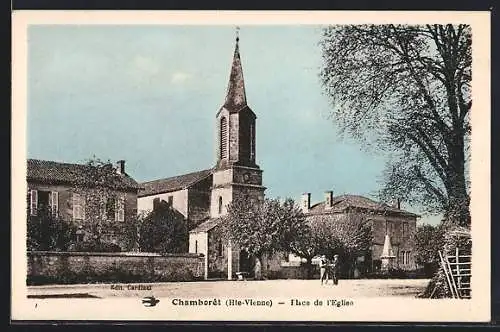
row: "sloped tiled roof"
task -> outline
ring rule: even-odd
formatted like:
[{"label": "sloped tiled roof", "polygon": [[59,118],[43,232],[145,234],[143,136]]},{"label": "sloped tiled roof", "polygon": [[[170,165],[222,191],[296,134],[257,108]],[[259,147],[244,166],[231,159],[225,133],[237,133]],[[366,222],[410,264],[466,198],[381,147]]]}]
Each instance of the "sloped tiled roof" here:
[{"label": "sloped tiled roof", "polygon": [[355,195],[345,194],[347,195],[342,195],[333,197],[332,202],[332,209],[325,209],[325,203],[324,201],[311,206],[309,213],[314,214],[331,213],[340,212],[344,211],[349,208],[356,208],[388,213],[401,214],[418,217],[418,215],[409,212],[401,209],[395,208],[389,205],[384,203],[380,203],[366,197]]},{"label": "sloped tiled roof", "polygon": [[190,233],[199,233],[206,232],[212,229],[218,225],[221,220],[220,218],[212,218],[214,219],[210,219],[202,223],[192,230],[191,229]]},{"label": "sloped tiled roof", "polygon": [[[27,159],[27,180],[45,183],[62,183],[66,184],[83,183],[87,182],[91,185],[89,178],[93,166],[82,164],[64,163],[60,162],[32,159]],[[119,177],[120,181],[119,185],[124,189],[139,189],[140,187],[136,181],[128,175],[124,174]]]},{"label": "sloped tiled roof", "polygon": [[213,173],[213,169],[207,169],[205,170],[199,171],[186,174],[163,179],[155,180],[141,183],[142,189],[139,193],[139,197],[142,197],[184,189],[202,180]]}]

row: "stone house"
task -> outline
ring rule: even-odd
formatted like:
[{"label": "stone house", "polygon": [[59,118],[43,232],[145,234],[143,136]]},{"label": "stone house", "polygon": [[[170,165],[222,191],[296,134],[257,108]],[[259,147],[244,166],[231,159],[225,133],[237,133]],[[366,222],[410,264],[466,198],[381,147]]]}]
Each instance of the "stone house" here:
[{"label": "stone house", "polygon": [[363,271],[358,272],[369,272],[391,267],[406,270],[416,270],[414,235],[416,231],[416,223],[418,215],[401,209],[401,205],[399,199],[392,205],[377,202],[369,198],[357,195],[344,195],[334,196],[332,191],[327,191],[322,202],[311,205],[311,193],[303,194],[301,200],[301,208],[308,218],[313,220],[320,219],[334,222],[340,218],[346,217],[348,213],[355,212],[364,215],[372,230],[373,235],[370,253],[365,256],[358,257],[358,264]]},{"label": "stone house", "polygon": [[[96,189],[91,177],[95,170],[94,166],[33,159],[27,159],[27,184],[28,190],[27,194],[28,220],[35,221],[40,210],[46,209],[63,220],[74,224],[78,229],[73,240],[76,242],[88,240],[91,235],[88,226],[88,218],[96,211],[89,211],[90,207],[89,201]],[[120,234],[121,224],[130,222],[137,216],[137,194],[140,187],[137,182],[125,172],[125,161],[118,161],[116,168],[116,178],[118,182],[113,190],[109,192],[109,197],[102,197],[102,209],[97,212],[102,219],[103,224],[112,223],[119,225],[116,232],[107,232],[102,235],[104,240],[117,244],[124,250],[128,249],[124,239]]]}]

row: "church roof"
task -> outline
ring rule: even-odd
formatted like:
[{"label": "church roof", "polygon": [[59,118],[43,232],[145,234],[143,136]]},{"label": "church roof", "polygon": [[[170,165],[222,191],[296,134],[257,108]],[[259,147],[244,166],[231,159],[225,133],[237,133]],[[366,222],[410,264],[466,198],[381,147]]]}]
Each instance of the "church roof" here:
[{"label": "church roof", "polygon": [[334,213],[342,212],[350,208],[356,208],[388,213],[402,214],[404,215],[418,217],[418,215],[409,212],[401,209],[395,208],[387,204],[377,202],[369,198],[363,196],[347,194],[343,195],[336,196],[332,198],[332,209],[326,209],[324,201],[311,206],[309,213],[313,214]]},{"label": "church roof", "polygon": [[190,233],[201,233],[210,231],[212,229],[218,225],[221,220],[220,218],[212,218],[214,219],[210,219],[202,223],[192,230],[191,229]]},{"label": "church roof", "polygon": [[234,53],[233,58],[227,91],[224,107],[225,108],[230,111],[238,111],[243,108],[247,105],[245,89],[242,66],[241,61],[239,49],[239,39],[237,36],[236,40],[236,44]]},{"label": "church roof", "polygon": [[[89,187],[93,185],[92,180],[94,173],[92,170],[93,166],[82,164],[67,163],[52,161],[33,159],[27,159],[27,180],[45,183],[58,183],[65,184],[88,183]],[[118,186],[124,189],[132,189],[136,190],[140,188],[139,184],[127,174],[124,174],[117,177],[119,180]]]},{"label": "church roof", "polygon": [[208,176],[212,174],[213,169],[208,169],[199,171],[177,176],[161,179],[140,183],[143,189],[139,191],[138,197],[142,197],[184,189],[204,179]]}]

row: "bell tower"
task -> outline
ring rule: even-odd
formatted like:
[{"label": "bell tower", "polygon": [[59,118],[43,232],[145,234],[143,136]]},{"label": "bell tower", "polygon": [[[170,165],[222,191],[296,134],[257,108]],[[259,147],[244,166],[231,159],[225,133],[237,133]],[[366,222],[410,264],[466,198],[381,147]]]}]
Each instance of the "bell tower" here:
[{"label": "bell tower", "polygon": [[226,95],[224,103],[216,115],[217,139],[216,137],[217,153],[215,170],[213,174],[213,184],[211,198],[211,217],[218,217],[226,213],[228,204],[235,198],[239,196],[244,196],[250,199],[263,200],[265,187],[262,186],[262,171],[256,163],[256,116],[247,103],[242,66],[239,47],[239,36],[237,31],[236,42]]}]

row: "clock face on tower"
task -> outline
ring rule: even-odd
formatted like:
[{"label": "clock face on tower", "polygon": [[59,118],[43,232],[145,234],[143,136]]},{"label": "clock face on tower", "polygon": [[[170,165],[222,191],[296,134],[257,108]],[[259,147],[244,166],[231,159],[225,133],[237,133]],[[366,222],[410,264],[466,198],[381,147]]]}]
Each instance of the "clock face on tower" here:
[{"label": "clock face on tower", "polygon": [[249,174],[246,173],[246,175],[245,173],[243,177],[244,181],[244,182],[248,182],[249,178]]}]

